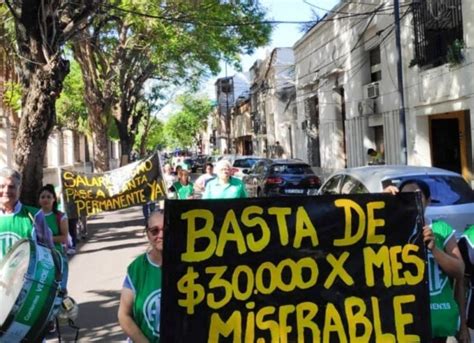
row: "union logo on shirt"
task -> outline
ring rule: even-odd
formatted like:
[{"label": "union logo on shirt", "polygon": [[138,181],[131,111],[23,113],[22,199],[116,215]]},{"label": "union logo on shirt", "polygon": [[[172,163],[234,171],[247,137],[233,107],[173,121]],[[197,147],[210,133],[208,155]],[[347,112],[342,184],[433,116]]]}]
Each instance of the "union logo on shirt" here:
[{"label": "union logo on shirt", "polygon": [[5,254],[6,252],[6,247],[10,248],[15,242],[21,239],[21,236],[13,232],[7,231],[9,232],[1,232],[0,235],[0,260],[1,258],[2,250]]},{"label": "union logo on shirt", "polygon": [[145,300],[143,312],[146,323],[149,329],[152,331],[153,335],[159,337],[160,335],[160,317],[161,307],[160,303],[161,299],[161,290],[155,290]]},{"label": "union logo on shirt", "polygon": [[441,293],[449,279],[448,277],[441,269],[431,253],[428,253],[428,267],[429,281],[430,295],[433,296]]}]

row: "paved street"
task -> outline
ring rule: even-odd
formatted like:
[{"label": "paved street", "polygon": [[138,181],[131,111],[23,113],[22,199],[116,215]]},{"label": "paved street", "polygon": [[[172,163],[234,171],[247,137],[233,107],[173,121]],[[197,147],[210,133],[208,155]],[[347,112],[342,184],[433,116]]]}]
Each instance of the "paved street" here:
[{"label": "paved street", "polygon": [[[80,327],[79,341],[83,342],[96,341],[120,341],[126,338],[121,331],[117,319],[117,314],[120,291],[127,265],[139,254],[146,250],[147,243],[142,233],[143,225],[141,206],[111,213],[103,213],[90,220],[88,224],[89,236],[88,240],[79,244],[78,253],[70,259],[70,270],[68,287],[69,293],[79,304],[79,317],[76,324]],[[65,341],[73,341],[74,333],[72,329],[60,327]],[[49,338],[47,342],[58,342],[57,338]]]}]

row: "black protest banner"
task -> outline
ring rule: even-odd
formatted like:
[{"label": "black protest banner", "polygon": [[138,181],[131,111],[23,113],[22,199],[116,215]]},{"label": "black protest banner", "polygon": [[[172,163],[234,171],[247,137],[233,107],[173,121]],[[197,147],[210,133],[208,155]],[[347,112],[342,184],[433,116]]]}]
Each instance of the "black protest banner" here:
[{"label": "black protest banner", "polygon": [[165,197],[166,189],[162,177],[160,164],[158,154],[156,153],[146,159],[140,160],[117,169],[108,172],[91,174],[74,172],[67,170],[61,170],[62,188],[66,211],[69,216],[75,218],[83,215],[87,216],[99,213],[105,211],[113,211],[138,205],[146,204],[149,201],[156,201]]},{"label": "black protest banner", "polygon": [[261,340],[267,342],[371,342],[388,341],[395,342],[428,341],[430,336],[429,294],[421,223],[417,221],[420,203],[413,193],[396,196],[380,194],[341,196],[215,200],[165,201],[165,231],[161,317],[161,342],[253,342]]}]

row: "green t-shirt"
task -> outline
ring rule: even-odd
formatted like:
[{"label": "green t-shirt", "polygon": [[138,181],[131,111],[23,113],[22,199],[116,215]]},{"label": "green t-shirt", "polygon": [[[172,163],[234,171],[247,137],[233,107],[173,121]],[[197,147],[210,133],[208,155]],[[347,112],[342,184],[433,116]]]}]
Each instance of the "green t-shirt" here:
[{"label": "green t-shirt", "polygon": [[160,327],[161,295],[162,274],[161,267],[152,263],[146,253],[139,256],[128,266],[127,273],[127,277],[123,286],[129,288],[133,291],[135,296],[133,306],[133,317],[135,322],[142,332],[150,342],[155,343],[160,341]]},{"label": "green t-shirt", "polygon": [[[430,308],[432,331],[432,337],[440,337],[453,336],[457,333],[460,324],[459,309],[457,302],[455,301],[453,289],[453,281],[444,272],[435,260],[431,252],[432,251],[428,251],[428,267],[430,294]],[[444,251],[446,245],[449,239],[454,236],[454,231],[450,225],[442,221],[437,221],[432,223],[432,229],[435,236],[435,244],[437,248]]]},{"label": "green t-shirt", "polygon": [[178,200],[179,199],[188,199],[188,197],[192,195],[194,190],[193,188],[194,186],[192,182],[188,182],[188,184],[186,185],[184,185],[179,182],[175,182],[173,185],[176,191]]},{"label": "green t-shirt", "polygon": [[247,194],[244,185],[242,181],[234,177],[230,177],[228,184],[224,184],[218,179],[220,178],[215,178],[209,181],[206,185],[205,190],[203,195],[203,199],[226,199],[243,198],[247,198]]},{"label": "green t-shirt", "polygon": [[[58,225],[57,216],[55,213],[51,212],[46,214],[43,215],[45,215],[45,219],[48,226],[51,231],[53,236],[57,236],[60,235],[60,229]],[[61,243],[56,243],[55,241],[54,245],[56,250],[61,253],[65,253],[63,247]],[[66,215],[62,213],[60,213],[60,219],[61,221],[67,219]]]},{"label": "green t-shirt", "polygon": [[0,262],[16,241],[26,238],[29,239],[34,239],[34,217],[38,213],[38,209],[36,208],[24,205],[18,202],[15,206],[13,213],[0,213]]}]

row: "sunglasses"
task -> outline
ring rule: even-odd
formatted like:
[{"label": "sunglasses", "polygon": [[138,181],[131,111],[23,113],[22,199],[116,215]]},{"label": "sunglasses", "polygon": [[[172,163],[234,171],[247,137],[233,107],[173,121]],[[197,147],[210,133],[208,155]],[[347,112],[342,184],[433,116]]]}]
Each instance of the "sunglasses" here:
[{"label": "sunglasses", "polygon": [[157,236],[161,230],[162,231],[163,231],[163,227],[155,226],[151,227],[150,227],[145,230],[149,233],[151,234],[149,235],[156,236]]}]

